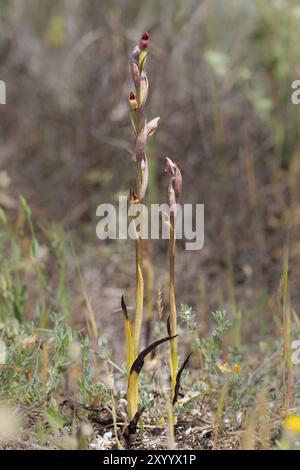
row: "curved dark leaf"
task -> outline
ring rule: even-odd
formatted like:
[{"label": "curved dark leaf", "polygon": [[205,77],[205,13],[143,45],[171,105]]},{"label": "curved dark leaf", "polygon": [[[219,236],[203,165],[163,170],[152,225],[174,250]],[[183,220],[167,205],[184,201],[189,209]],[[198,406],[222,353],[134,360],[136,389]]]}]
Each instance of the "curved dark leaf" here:
[{"label": "curved dark leaf", "polygon": [[173,406],[175,405],[178,399],[180,389],[180,385],[182,374],[184,370],[187,366],[190,358],[193,353],[190,353],[183,363],[180,369],[177,374],[176,379],[175,391],[173,401]]},{"label": "curved dark leaf", "polygon": [[144,364],[144,361],[145,357],[158,347],[160,345],[177,337],[178,335],[173,336],[173,337],[169,336],[156,341],[143,350],[138,356],[132,365],[130,373],[130,375],[134,372],[138,373],[139,374]]}]

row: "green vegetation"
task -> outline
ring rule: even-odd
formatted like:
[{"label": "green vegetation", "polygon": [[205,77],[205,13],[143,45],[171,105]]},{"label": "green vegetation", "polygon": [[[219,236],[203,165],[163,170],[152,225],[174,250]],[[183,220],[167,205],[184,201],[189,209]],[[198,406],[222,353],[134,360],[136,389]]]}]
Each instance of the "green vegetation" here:
[{"label": "green vegetation", "polygon": [[[300,106],[291,105],[291,82],[300,78],[299,57],[300,12],[298,0],[212,1],[137,2],[83,1],[47,0],[43,0],[45,8],[37,12],[35,1],[17,2],[0,1],[0,46],[5,80],[9,85],[9,105],[1,109],[0,188],[0,449],[56,449],[300,449],[300,387],[297,345],[300,338],[299,295],[300,252],[299,141]],[[169,201],[206,203],[206,247],[196,255],[185,252],[174,234],[176,212],[164,221],[170,229],[171,241],[146,244],[137,236],[135,251],[130,243],[97,242],[94,230],[95,207],[99,202],[113,201],[130,187],[130,204]],[[133,138],[129,133],[128,93],[128,57],[133,84],[129,99]],[[132,45],[147,26],[149,30],[131,54]],[[148,114],[161,116],[160,130],[152,140],[160,119],[148,120]],[[174,155],[175,162],[164,155]]]}]

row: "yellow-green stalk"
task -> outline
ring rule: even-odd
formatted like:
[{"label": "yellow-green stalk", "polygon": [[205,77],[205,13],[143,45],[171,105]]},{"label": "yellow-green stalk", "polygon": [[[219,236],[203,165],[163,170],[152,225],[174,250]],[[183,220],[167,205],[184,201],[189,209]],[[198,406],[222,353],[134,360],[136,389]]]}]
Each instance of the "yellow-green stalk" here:
[{"label": "yellow-green stalk", "polygon": [[123,313],[124,327],[126,342],[126,355],[127,373],[129,378],[131,367],[135,359],[133,344],[132,331],[131,323],[128,316],[126,302],[125,304],[124,296],[122,296],[121,303]]},{"label": "yellow-green stalk", "polygon": [[136,371],[132,371],[129,376],[128,383],[128,388],[127,392],[128,396],[127,398],[128,402],[128,416],[130,422],[133,419],[136,414],[138,410],[138,400],[139,402],[138,383],[139,375]]},{"label": "yellow-green stalk", "polygon": [[[174,214],[171,214],[170,221],[170,230],[169,253],[169,278],[170,300],[170,335],[174,337],[177,333],[177,314],[175,294],[175,242],[176,244],[175,235],[175,219]],[[177,338],[176,338],[170,342],[171,358],[171,368],[172,390],[172,400],[174,397],[176,383],[176,379],[178,370],[178,357]]]},{"label": "yellow-green stalk", "polygon": [[140,338],[143,318],[143,313],[144,291],[144,282],[142,260],[143,247],[141,238],[139,237],[136,241],[136,311],[134,333],[134,352],[135,356],[137,356],[139,349]]}]

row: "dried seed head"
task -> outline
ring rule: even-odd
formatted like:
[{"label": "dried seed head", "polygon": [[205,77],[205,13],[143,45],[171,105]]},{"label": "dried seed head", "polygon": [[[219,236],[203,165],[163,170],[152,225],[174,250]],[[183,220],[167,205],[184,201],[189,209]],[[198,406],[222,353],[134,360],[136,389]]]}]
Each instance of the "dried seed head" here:
[{"label": "dried seed head", "polygon": [[135,91],[131,91],[129,97],[129,101],[130,109],[132,110],[136,110],[138,107],[138,103],[137,98],[134,92]]},{"label": "dried seed head", "polygon": [[[171,185],[174,191],[175,195],[177,199],[180,197],[182,190],[182,176],[180,171],[178,167],[170,158],[166,157],[166,163],[165,172],[171,176]],[[169,188],[169,192],[170,194],[170,190]]]},{"label": "dried seed head", "polygon": [[140,41],[140,46],[141,50],[144,50],[148,48],[149,42],[149,36],[148,32],[145,32],[142,37]]}]

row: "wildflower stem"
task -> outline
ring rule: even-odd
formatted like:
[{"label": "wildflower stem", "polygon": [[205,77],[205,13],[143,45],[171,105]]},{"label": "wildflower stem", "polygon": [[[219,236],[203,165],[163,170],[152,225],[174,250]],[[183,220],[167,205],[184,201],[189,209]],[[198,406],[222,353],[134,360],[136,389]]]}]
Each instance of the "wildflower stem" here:
[{"label": "wildflower stem", "polygon": [[[143,266],[143,249],[142,240],[137,229],[138,236],[136,242],[136,310],[134,330],[134,352],[136,357],[139,352],[140,339],[143,316],[143,307],[144,289]],[[137,155],[136,162],[136,193],[139,202],[142,198],[141,190],[142,186],[142,173],[141,160]],[[138,93],[139,108],[137,109],[138,135],[142,128],[141,121],[142,123],[142,111],[140,105],[140,94]]]},{"label": "wildflower stem", "polygon": [[[175,336],[177,333],[177,315],[175,293],[175,246],[176,242],[175,233],[175,219],[174,214],[171,214],[170,221],[170,231],[169,254],[169,278],[170,300],[170,330],[171,336]],[[172,390],[172,399],[174,398],[176,382],[176,378],[178,369],[178,362],[177,341],[177,337],[170,341],[171,357],[171,368]]]},{"label": "wildflower stem", "polygon": [[[140,339],[143,317],[144,281],[143,274],[143,251],[142,240],[138,232],[138,227],[135,228],[138,235],[136,242],[136,308],[133,339],[133,351],[134,349],[133,362],[139,354]],[[139,397],[138,382],[138,375],[132,383],[132,386],[128,388],[129,395],[128,400],[128,414],[130,421],[134,417],[138,410]],[[142,173],[140,161],[136,161],[136,188],[138,200],[141,201],[141,189]]]},{"label": "wildflower stem", "polygon": [[[136,149],[135,153],[136,171],[136,184],[135,193],[130,193],[132,197],[132,203],[139,203],[140,219],[143,220],[143,207],[141,202],[145,196],[148,184],[148,163],[146,152],[147,138],[155,133],[158,127],[159,116],[148,123],[145,118],[145,105],[147,100],[149,88],[148,77],[144,69],[147,58],[147,50],[149,42],[149,34],[145,32],[140,41],[140,46],[135,47],[131,57],[131,72],[135,90],[130,93],[129,98],[129,102],[131,114],[131,118],[135,133],[136,139]],[[140,342],[143,318],[144,296],[143,255],[143,247],[141,231],[142,227],[135,222],[136,238],[136,306],[135,319],[133,331],[133,362],[137,359],[139,355]],[[131,373],[129,378],[128,391],[128,410],[129,418],[132,419],[136,414],[138,410],[138,373],[134,375]]]},{"label": "wildflower stem", "polygon": [[139,350],[139,345],[140,341],[141,331],[143,316],[143,308],[144,286],[144,281],[142,267],[142,263],[143,261],[142,256],[142,252],[143,248],[140,236],[136,241],[136,311],[134,331],[134,352],[137,357]]},{"label": "wildflower stem", "polygon": [[[175,261],[176,239],[175,224],[177,209],[176,205],[182,190],[182,175],[177,165],[172,160],[167,157],[165,171],[170,177],[170,181],[168,189],[168,195],[170,211],[169,216],[170,237],[169,244],[169,279],[170,301],[170,336],[174,336],[177,335],[177,317],[175,293]],[[178,363],[177,340],[175,337],[170,343],[171,363],[172,398],[172,401],[176,402],[176,387],[178,368]]]}]

